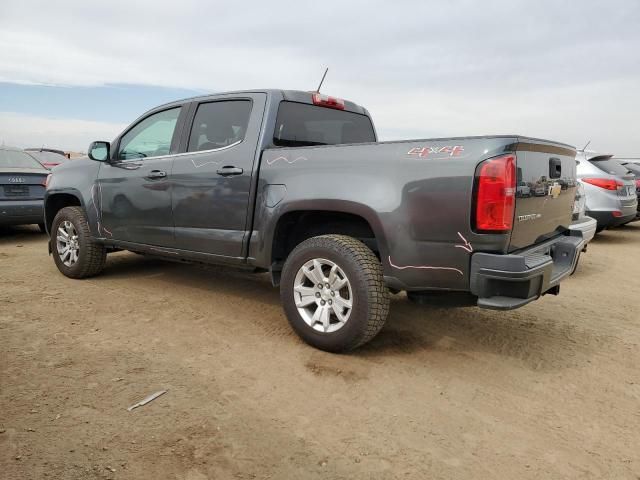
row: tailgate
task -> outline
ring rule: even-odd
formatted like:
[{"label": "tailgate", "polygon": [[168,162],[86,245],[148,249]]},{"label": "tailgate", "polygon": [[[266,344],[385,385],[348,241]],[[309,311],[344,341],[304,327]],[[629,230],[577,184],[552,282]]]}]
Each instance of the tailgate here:
[{"label": "tailgate", "polygon": [[572,213],[577,183],[576,174],[575,150],[569,146],[533,139],[520,139],[516,149],[517,180],[515,214],[510,242],[509,251],[513,251],[539,243],[569,228],[572,220]]}]

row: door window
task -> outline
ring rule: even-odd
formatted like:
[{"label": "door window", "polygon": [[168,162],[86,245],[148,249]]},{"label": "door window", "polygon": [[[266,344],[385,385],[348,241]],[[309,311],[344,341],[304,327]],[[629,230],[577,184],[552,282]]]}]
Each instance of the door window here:
[{"label": "door window", "polygon": [[153,114],[140,122],[127,132],[122,138],[119,146],[118,159],[122,160],[155,157],[169,154],[172,140],[174,132],[180,111],[180,107]]},{"label": "door window", "polygon": [[242,141],[245,135],[251,111],[251,100],[230,100],[205,103],[199,105],[195,116],[189,140],[188,151],[193,152],[222,148]]}]

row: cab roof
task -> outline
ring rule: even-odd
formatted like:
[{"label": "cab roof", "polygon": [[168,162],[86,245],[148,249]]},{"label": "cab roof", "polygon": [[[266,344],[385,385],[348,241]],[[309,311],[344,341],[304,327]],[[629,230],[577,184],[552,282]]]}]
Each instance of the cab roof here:
[{"label": "cab roof", "polygon": [[[257,89],[253,90],[244,90],[220,92],[186,98],[170,102],[153,108],[153,110],[163,107],[175,105],[180,105],[188,102],[199,101],[214,100],[221,97],[231,95],[238,95],[254,93],[263,93],[272,97],[281,98],[282,100],[313,105],[312,94],[317,92],[310,91],[271,89]],[[351,101],[344,100],[345,107],[344,110],[365,115],[369,115],[367,110],[363,107]]]}]

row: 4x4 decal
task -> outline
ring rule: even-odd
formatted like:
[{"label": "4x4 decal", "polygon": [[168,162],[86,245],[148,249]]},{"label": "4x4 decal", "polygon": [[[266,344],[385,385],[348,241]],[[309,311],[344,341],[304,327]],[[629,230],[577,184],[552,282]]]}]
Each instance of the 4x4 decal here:
[{"label": "4x4 decal", "polygon": [[454,146],[450,146],[434,147],[430,146],[420,147],[415,147],[410,150],[406,155],[415,155],[421,157],[426,157],[430,155],[437,154],[445,154],[450,157],[460,156],[464,150],[464,147],[461,145],[456,145]]}]

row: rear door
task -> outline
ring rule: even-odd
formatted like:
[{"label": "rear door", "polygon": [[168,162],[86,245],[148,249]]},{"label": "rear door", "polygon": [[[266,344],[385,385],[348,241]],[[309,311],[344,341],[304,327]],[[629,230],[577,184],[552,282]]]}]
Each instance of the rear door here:
[{"label": "rear door", "polygon": [[218,98],[200,101],[192,110],[193,114],[185,129],[184,152],[175,159],[172,173],[173,195],[172,201],[173,219],[175,227],[176,248],[228,257],[241,257],[244,240],[248,229],[247,223],[252,176],[266,100],[266,93],[249,93],[240,95],[222,95]]},{"label": "rear door", "polygon": [[98,191],[102,213],[102,230],[105,237],[117,240],[143,244],[170,247],[175,246],[171,205],[171,192],[170,173],[178,146],[180,126],[184,119],[183,107],[175,106],[164,110],[153,112],[134,124],[114,145],[115,151],[110,162],[102,164],[98,178]]},{"label": "rear door", "polygon": [[517,181],[515,217],[513,224],[509,250],[512,251],[538,243],[566,230],[571,224],[573,206],[577,184],[576,175],[575,150],[567,146],[531,139],[520,139],[516,147]]}]

